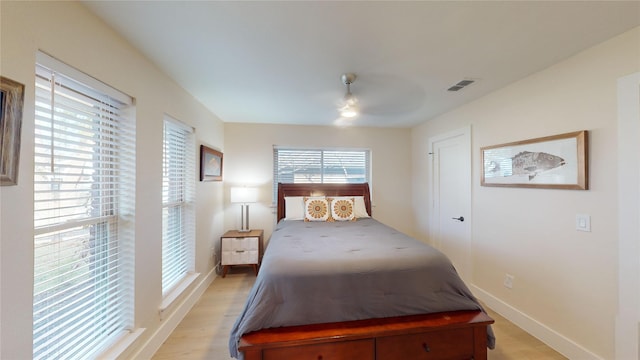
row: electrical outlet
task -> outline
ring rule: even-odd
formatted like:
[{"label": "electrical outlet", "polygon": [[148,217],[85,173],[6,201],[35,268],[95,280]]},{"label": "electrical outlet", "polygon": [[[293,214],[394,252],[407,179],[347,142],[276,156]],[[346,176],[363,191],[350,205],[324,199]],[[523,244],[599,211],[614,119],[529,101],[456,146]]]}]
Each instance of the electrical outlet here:
[{"label": "electrical outlet", "polygon": [[514,288],[513,287],[514,276],[509,274],[505,274],[504,283],[503,283],[506,288],[510,289]]}]

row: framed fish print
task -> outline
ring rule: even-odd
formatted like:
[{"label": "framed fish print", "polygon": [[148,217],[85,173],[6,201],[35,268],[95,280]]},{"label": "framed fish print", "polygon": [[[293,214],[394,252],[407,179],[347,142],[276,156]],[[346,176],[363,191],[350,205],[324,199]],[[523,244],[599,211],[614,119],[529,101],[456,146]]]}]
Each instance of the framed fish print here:
[{"label": "framed fish print", "polygon": [[201,162],[200,171],[200,181],[222,181],[223,159],[223,153],[219,151],[215,150],[201,144],[200,151],[200,158]]},{"label": "framed fish print", "polygon": [[482,147],[481,152],[482,169],[481,186],[517,187],[588,190],[588,132],[585,130],[574,132],[497,145]]}]

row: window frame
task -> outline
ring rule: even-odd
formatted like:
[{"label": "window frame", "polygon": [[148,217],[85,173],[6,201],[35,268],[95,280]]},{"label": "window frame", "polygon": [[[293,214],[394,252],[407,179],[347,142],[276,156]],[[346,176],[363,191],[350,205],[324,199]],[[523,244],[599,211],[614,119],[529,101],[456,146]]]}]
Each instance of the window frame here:
[{"label": "window frame", "polygon": [[[283,181],[279,169],[281,151],[320,153],[320,182],[316,183],[348,183],[348,181],[325,181],[325,171],[326,167],[325,160],[325,153],[337,153],[341,152],[348,153],[362,153],[364,157],[363,161],[364,165],[363,171],[364,181],[357,182],[368,182],[371,189],[372,169],[372,159],[371,150],[367,148],[328,147],[295,147],[274,145],[273,150],[273,187],[272,191],[274,205],[277,200],[277,187],[279,182],[288,183],[314,183],[314,181],[298,181],[294,178],[293,182],[289,181]],[[334,177],[333,180],[338,179]]]},{"label": "window frame", "polygon": [[113,345],[133,329],[133,280],[135,185],[135,152],[135,129],[134,102],[131,97],[39,51],[36,56],[34,158],[34,244],[33,357],[37,359],[53,356],[89,357]]},{"label": "window frame", "polygon": [[[163,217],[162,224],[162,283],[163,303],[161,310],[165,308],[187,287],[183,283],[192,281],[195,273],[195,166],[196,160],[195,137],[195,129],[165,114],[163,125],[163,190],[162,209]],[[171,169],[172,173],[181,175],[179,189],[172,187],[166,187],[165,184],[176,184],[176,178],[167,176],[167,148],[168,142],[167,133],[171,129],[173,139],[180,141],[180,137],[184,137],[183,149],[181,154],[174,154],[178,160],[184,155],[184,161]],[[179,229],[169,229],[166,223],[165,213],[167,209],[177,210],[179,214]],[[176,238],[168,239],[167,235],[175,235],[177,230],[181,241],[178,249],[172,246],[172,250],[178,250],[180,254],[164,252],[170,240],[175,245]],[[183,270],[180,274],[171,271],[167,274],[166,270],[176,270],[176,266]],[[168,259],[171,263],[170,268],[165,267]],[[173,193],[177,198],[170,199]],[[173,191],[178,189],[179,195]],[[172,279],[166,279],[169,275]],[[171,256],[170,260],[166,256]]]}]

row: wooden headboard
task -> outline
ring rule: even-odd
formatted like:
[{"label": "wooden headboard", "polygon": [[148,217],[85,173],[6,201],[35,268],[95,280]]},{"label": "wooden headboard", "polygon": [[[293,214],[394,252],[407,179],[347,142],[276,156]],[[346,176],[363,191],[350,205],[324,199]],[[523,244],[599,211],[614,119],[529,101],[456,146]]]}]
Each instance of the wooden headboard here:
[{"label": "wooden headboard", "polygon": [[370,191],[368,183],[328,184],[318,184],[308,183],[300,184],[278,183],[277,208],[277,222],[285,217],[285,203],[284,198],[291,196],[363,196],[367,212],[371,217],[371,208]]}]

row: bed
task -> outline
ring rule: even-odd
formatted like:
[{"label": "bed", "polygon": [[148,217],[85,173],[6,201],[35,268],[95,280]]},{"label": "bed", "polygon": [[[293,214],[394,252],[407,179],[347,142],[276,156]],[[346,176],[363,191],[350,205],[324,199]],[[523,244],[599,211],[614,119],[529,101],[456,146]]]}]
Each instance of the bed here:
[{"label": "bed", "polygon": [[[231,356],[245,360],[294,359],[370,359],[385,360],[408,359],[487,359],[487,348],[495,347],[495,339],[490,326],[493,322],[459,277],[450,261],[439,251],[371,218],[371,204],[368,184],[278,184],[277,226],[272,235],[255,283],[231,332],[229,345]],[[330,198],[346,197],[356,201],[356,213],[360,214],[356,221],[302,221],[287,215],[285,201],[310,196],[322,196]]]}]

